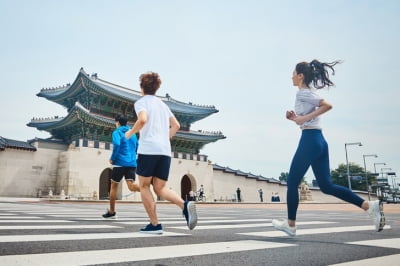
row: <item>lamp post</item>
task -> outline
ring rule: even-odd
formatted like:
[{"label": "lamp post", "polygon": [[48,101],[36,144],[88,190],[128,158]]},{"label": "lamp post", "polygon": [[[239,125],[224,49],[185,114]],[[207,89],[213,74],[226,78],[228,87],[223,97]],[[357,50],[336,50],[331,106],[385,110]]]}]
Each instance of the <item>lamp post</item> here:
[{"label": "lamp post", "polygon": [[370,200],[370,190],[368,182],[368,177],[367,173],[366,166],[365,158],[368,157],[375,157],[375,158],[379,157],[375,154],[369,154],[367,155],[363,155],[364,166],[365,172],[366,184],[368,196],[368,200]]},{"label": "lamp post", "polygon": [[386,165],[386,163],[374,163],[374,173],[378,173],[376,171],[376,165]]},{"label": "lamp post", "polygon": [[392,170],[392,168],[381,168],[381,176],[383,179],[383,170]]},{"label": "lamp post", "polygon": [[346,156],[347,172],[348,182],[348,186],[351,191],[352,188],[351,187],[350,172],[348,159],[347,150],[347,146],[350,145],[355,145],[362,146],[361,142],[355,142],[351,143],[345,143],[345,150]]},{"label": "lamp post", "polygon": [[387,172],[387,174],[386,172],[387,176],[391,176],[392,182],[392,186],[395,191],[397,187],[395,179],[396,177],[396,173],[394,172]]},{"label": "lamp post", "polygon": [[[387,182],[384,181],[383,176],[383,170],[391,170],[391,168],[381,168],[381,178],[383,179],[381,179],[383,183],[383,190],[381,191],[382,195],[380,195],[384,198],[387,197],[387,193],[388,193],[387,187],[389,184],[387,177],[386,180]],[[390,190],[390,185],[389,188]]]}]

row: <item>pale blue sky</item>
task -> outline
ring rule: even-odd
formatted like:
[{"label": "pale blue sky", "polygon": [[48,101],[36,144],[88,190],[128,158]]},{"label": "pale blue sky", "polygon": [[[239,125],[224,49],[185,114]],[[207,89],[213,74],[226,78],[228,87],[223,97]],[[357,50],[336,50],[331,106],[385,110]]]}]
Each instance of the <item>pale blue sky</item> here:
[{"label": "pale blue sky", "polygon": [[[288,169],[301,132],[295,124],[285,119],[285,111],[293,108],[296,89],[291,83],[291,74],[296,63],[316,58],[323,61],[344,60],[343,64],[336,66],[337,74],[332,77],[337,86],[319,93],[335,107],[322,118],[325,136],[329,143],[332,169],[345,162],[344,143],[362,141],[363,147],[348,146],[349,161],[363,166],[363,154],[377,154],[379,158],[366,157],[367,170],[374,172],[374,163],[385,162],[387,166],[377,165],[379,173],[381,167],[389,167],[396,172],[400,172],[399,103],[398,79],[400,75],[400,2],[395,0],[279,1],[232,0],[220,1],[211,0],[193,1],[102,1],[76,0],[60,1],[0,0],[0,70],[2,103],[0,107],[0,136],[20,140],[50,136],[26,125],[32,117],[64,116],[66,112],[63,108],[35,95],[44,87],[60,86],[73,81],[81,66],[89,73],[98,73],[100,78],[138,90],[138,75],[149,70],[159,72],[163,82],[159,94],[168,93],[176,99],[197,104],[214,105],[220,112],[192,125],[192,130],[221,130],[228,138],[206,146],[202,151],[214,163],[252,173],[275,178]],[[310,170],[306,175],[310,181],[313,177]]]}]

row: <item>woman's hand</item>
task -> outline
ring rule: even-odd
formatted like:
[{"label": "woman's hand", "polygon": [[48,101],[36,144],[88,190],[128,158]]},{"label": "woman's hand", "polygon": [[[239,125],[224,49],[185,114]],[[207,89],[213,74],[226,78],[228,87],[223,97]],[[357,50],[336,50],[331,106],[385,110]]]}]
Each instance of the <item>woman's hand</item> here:
[{"label": "woman's hand", "polygon": [[296,116],[295,112],[292,110],[290,111],[286,111],[286,118],[290,120],[293,120]]}]

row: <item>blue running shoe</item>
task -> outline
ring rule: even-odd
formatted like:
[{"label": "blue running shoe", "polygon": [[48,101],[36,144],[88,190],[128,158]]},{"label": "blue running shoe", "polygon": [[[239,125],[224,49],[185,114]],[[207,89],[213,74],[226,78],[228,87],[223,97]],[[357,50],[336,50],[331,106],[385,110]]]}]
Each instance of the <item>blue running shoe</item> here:
[{"label": "blue running shoe", "polygon": [[141,234],[142,233],[151,234],[162,234],[163,232],[162,225],[160,224],[158,224],[155,226],[150,223],[144,228],[140,229]]},{"label": "blue running shoe", "polygon": [[192,201],[185,201],[184,204],[183,214],[185,218],[189,229],[191,230],[195,228],[197,224],[197,215],[195,203]]}]

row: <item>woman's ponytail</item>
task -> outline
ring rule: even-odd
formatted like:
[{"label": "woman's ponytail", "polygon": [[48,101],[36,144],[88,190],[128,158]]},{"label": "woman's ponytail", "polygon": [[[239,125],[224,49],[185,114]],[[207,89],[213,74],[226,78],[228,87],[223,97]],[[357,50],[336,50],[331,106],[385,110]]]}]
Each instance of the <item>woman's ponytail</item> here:
[{"label": "woman's ponytail", "polygon": [[321,89],[326,86],[330,87],[335,85],[330,79],[328,70],[331,70],[333,75],[336,73],[333,67],[337,64],[341,63],[341,61],[336,61],[329,63],[323,63],[315,59],[310,62],[311,63],[303,62],[296,64],[296,74],[304,74],[304,82],[308,87],[311,85],[317,89]]}]

